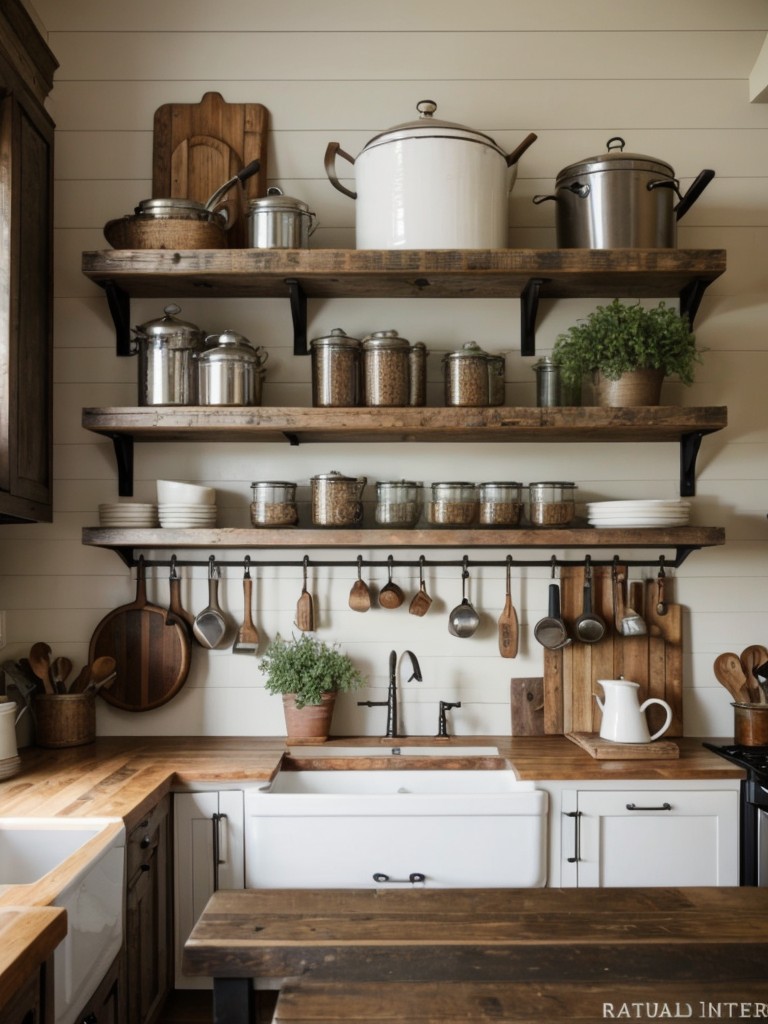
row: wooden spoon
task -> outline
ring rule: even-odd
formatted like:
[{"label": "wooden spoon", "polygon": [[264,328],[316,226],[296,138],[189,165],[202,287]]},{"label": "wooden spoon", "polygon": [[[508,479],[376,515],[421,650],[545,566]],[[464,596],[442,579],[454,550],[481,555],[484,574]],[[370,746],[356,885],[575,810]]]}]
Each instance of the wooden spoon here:
[{"label": "wooden spoon", "polygon": [[361,576],[362,562],[362,556],[358,556],[357,563],[357,580],[354,582],[349,595],[349,606],[353,611],[360,612],[367,612],[371,606],[371,595],[367,584],[363,581]]},{"label": "wooden spoon", "polygon": [[53,682],[58,693],[66,693],[66,682],[73,668],[73,663],[69,658],[62,656],[54,658],[51,664],[51,673]]},{"label": "wooden spoon", "polygon": [[312,596],[307,589],[307,577],[308,557],[305,555],[303,567],[303,585],[301,594],[297,604],[296,613],[296,619],[295,623],[298,629],[303,632],[310,632],[315,630],[314,608]]},{"label": "wooden spoon", "polygon": [[518,652],[519,628],[517,615],[512,602],[511,593],[511,558],[507,557],[506,570],[506,598],[504,607],[498,621],[498,640],[500,656],[504,658],[515,658]]},{"label": "wooden spoon", "polygon": [[45,692],[49,694],[56,694],[56,689],[52,680],[50,663],[51,649],[46,643],[38,642],[33,644],[30,649],[28,659],[31,667],[34,673],[43,684]]},{"label": "wooden spoon", "polygon": [[747,686],[751,690],[753,702],[763,702],[763,692],[754,673],[754,669],[764,664],[768,659],[768,649],[761,645],[750,645],[742,651],[740,658],[741,665],[745,674]]},{"label": "wooden spoon", "polygon": [[737,703],[753,703],[747,682],[739,657],[735,653],[727,652],[718,656],[714,662],[714,673],[719,682],[725,687]]}]

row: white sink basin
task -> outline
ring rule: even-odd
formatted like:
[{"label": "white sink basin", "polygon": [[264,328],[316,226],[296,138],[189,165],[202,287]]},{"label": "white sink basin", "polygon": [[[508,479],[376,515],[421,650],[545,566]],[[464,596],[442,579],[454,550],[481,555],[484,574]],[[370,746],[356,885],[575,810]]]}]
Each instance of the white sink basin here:
[{"label": "white sink basin", "polygon": [[518,781],[511,770],[388,770],[316,770],[280,771],[265,793],[272,794],[286,794],[390,796],[439,795],[454,798],[487,794],[534,793],[533,783]]},{"label": "white sink basin", "polygon": [[46,902],[67,910],[67,935],[54,952],[54,1012],[56,1024],[73,1024],[78,1012],[91,996],[122,946],[125,831],[120,819],[0,818],[0,888],[40,883]]},{"label": "white sink basin", "polygon": [[398,745],[390,745],[353,747],[349,746],[324,746],[300,745],[292,747],[288,752],[292,758],[344,758],[410,756],[435,757],[480,757],[499,756],[499,749],[494,746],[432,746]]}]

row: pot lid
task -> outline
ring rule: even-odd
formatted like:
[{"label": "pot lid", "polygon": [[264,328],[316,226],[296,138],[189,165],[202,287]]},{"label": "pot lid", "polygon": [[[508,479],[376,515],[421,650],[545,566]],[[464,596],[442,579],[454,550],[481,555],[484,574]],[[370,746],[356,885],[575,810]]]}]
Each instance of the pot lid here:
[{"label": "pot lid", "polygon": [[324,474],[317,474],[310,479],[313,481],[338,482],[358,483],[358,478],[346,476],[339,471],[334,470]]},{"label": "pot lid", "polygon": [[270,186],[265,196],[250,200],[248,204],[250,211],[263,210],[293,211],[304,213],[310,213],[308,204],[296,198],[284,194],[281,188],[277,186]]},{"label": "pot lid", "polygon": [[150,320],[134,328],[135,332],[142,336],[157,339],[172,337],[187,337],[202,341],[205,332],[195,324],[177,318],[176,314],[182,310],[177,304],[168,304],[164,309],[164,316]]},{"label": "pot lid", "polygon": [[225,331],[218,335],[213,334],[206,337],[206,344],[210,346],[199,356],[200,361],[208,364],[222,362],[246,362],[258,364],[263,364],[266,360],[267,356],[260,347],[255,347],[243,336],[233,331]]},{"label": "pot lid", "polygon": [[371,138],[365,146],[362,152],[381,144],[409,138],[426,138],[430,137],[453,138],[466,141],[480,142],[490,147],[506,158],[506,154],[493,138],[479,131],[460,124],[435,118],[433,115],[438,105],[432,100],[420,100],[415,107],[421,115],[418,119],[397,125]]},{"label": "pot lid", "polygon": [[401,338],[396,330],[386,330],[373,333],[363,339],[363,349],[369,350],[394,349],[408,349],[410,345],[407,339]]},{"label": "pot lid", "polygon": [[214,214],[205,208],[205,204],[193,200],[182,198],[152,198],[142,200],[135,208],[134,213],[140,215],[148,215],[158,217],[171,217],[213,219]]},{"label": "pot lid", "polygon": [[337,346],[353,348],[358,348],[361,343],[359,339],[348,336],[344,330],[340,328],[334,328],[329,335],[311,339],[310,343],[310,347],[324,347]]},{"label": "pot lid", "polygon": [[674,170],[667,162],[642,154],[624,151],[625,142],[622,137],[616,136],[606,141],[607,152],[578,161],[561,170],[557,177],[558,184],[561,180],[577,175],[608,170],[642,170],[674,179]]},{"label": "pot lid", "polygon": [[469,358],[479,358],[486,359],[490,358],[488,353],[483,350],[475,341],[470,341],[463,344],[460,349],[451,353],[446,353],[443,360],[457,360]]}]

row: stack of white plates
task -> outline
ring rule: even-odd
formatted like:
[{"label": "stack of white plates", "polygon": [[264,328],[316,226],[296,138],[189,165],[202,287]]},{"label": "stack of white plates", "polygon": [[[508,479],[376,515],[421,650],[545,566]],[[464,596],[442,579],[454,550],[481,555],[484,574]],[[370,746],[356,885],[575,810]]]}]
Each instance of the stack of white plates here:
[{"label": "stack of white plates", "polygon": [[210,504],[168,503],[161,503],[158,507],[161,528],[210,528],[216,526],[217,506]]},{"label": "stack of white plates", "polygon": [[158,506],[152,503],[124,502],[122,503],[105,503],[98,506],[100,526],[104,528],[118,528],[127,529],[154,528],[158,526]]},{"label": "stack of white plates", "polygon": [[689,522],[690,502],[677,499],[671,500],[624,500],[587,503],[586,508],[588,521],[591,526],[608,528],[662,527],[683,526]]}]

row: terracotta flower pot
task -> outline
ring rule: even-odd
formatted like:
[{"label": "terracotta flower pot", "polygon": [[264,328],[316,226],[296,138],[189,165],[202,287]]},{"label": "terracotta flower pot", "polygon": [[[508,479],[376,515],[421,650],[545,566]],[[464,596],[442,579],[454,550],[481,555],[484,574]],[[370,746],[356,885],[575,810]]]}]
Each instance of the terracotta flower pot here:
[{"label": "terracotta flower pot", "polygon": [[287,732],[287,739],[289,743],[300,744],[304,743],[308,744],[324,742],[328,738],[330,731],[330,726],[337,693],[333,691],[323,694],[320,705],[307,705],[297,709],[295,695],[287,694],[282,696]]},{"label": "terracotta flower pot", "polygon": [[601,406],[622,407],[659,405],[661,390],[664,377],[663,371],[652,369],[640,369],[625,373],[617,380],[610,380],[597,371],[594,376],[594,391],[596,404]]}]

